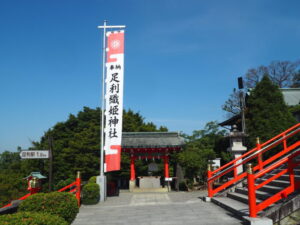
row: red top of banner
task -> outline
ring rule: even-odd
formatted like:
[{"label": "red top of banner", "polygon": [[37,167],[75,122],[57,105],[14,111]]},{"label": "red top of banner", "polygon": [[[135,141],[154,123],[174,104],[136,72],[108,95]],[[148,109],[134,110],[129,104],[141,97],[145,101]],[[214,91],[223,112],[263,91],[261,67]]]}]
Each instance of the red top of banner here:
[{"label": "red top of banner", "polygon": [[124,54],[124,31],[120,31],[118,32],[107,32],[107,43],[108,41],[107,48],[108,48],[107,53],[107,63],[113,62],[117,62],[115,58],[111,58],[111,55],[118,54]]}]

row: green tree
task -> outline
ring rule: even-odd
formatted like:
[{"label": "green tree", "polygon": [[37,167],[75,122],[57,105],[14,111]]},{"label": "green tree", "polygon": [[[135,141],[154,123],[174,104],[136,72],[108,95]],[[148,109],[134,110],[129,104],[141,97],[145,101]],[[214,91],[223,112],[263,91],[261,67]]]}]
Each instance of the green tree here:
[{"label": "green tree", "polygon": [[[70,115],[67,121],[58,123],[46,132],[39,142],[34,142],[34,148],[39,149],[48,149],[48,139],[51,135],[54,141],[53,152],[54,183],[70,178],[74,177],[77,171],[81,171],[83,179],[86,180],[92,176],[98,175],[100,163],[100,124],[101,112],[100,108],[93,109],[86,107],[76,115]],[[123,132],[156,131],[165,131],[168,129],[164,127],[157,128],[152,122],[146,123],[144,118],[138,113],[136,113],[131,110],[123,111]],[[114,172],[110,176],[129,176],[129,159],[127,155],[122,154],[122,171]],[[45,164],[45,169],[47,169],[49,165]]]},{"label": "green tree", "polygon": [[18,152],[10,152],[6,151],[0,154],[0,207],[1,207],[6,204],[8,204],[11,200],[20,198],[21,197],[27,193],[27,189],[26,191],[27,186],[26,181],[22,179],[26,176],[25,172],[22,168],[22,163]]},{"label": "green tree", "polygon": [[223,156],[222,152],[226,151],[227,145],[220,146],[221,141],[223,141],[225,136],[226,132],[225,130],[220,130],[218,125],[216,121],[211,122],[207,123],[203,130],[195,130],[191,136],[185,136],[186,140],[186,145],[183,151],[177,154],[177,159],[180,164],[184,169],[185,173],[185,177],[192,183],[196,177],[199,177],[201,182],[205,181],[208,161],[214,159],[218,156],[221,157]]},{"label": "green tree", "polygon": [[[296,61],[273,61],[267,66],[262,65],[256,68],[251,68],[243,75],[244,85],[246,89],[253,88],[260,82],[263,77],[267,75],[273,83],[281,88],[285,88],[289,87],[296,88],[300,87],[300,69],[299,71],[300,61],[298,60]],[[228,117],[240,114],[241,109],[240,108],[239,92],[234,89],[233,93],[229,97],[227,101],[222,105],[222,109],[226,112]]]},{"label": "green tree", "polygon": [[260,138],[262,142],[266,141],[276,135],[285,130],[296,123],[296,121],[288,109],[288,108],[284,101],[283,96],[278,87],[270,80],[268,76],[264,76],[262,79],[251,92],[248,100],[247,107],[247,115],[246,119],[247,129],[249,136],[251,145],[254,146],[256,136]]}]

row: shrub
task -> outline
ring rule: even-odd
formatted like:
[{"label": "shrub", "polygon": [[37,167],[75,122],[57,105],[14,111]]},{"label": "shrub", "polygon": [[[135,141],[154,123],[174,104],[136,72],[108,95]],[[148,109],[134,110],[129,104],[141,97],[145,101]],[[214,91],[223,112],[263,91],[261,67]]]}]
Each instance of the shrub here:
[{"label": "shrub", "polygon": [[95,183],[88,183],[83,187],[82,192],[83,197],[82,202],[84,204],[96,204],[99,202],[100,196],[100,192],[99,194],[100,189],[99,185]]},{"label": "shrub", "polygon": [[96,183],[96,181],[97,177],[95,176],[93,176],[89,179],[88,183]]},{"label": "shrub", "polygon": [[182,191],[188,191],[188,189],[185,181],[181,181],[179,184],[179,190]]},{"label": "shrub", "polygon": [[73,178],[69,178],[65,180],[61,180],[55,185],[54,190],[56,190],[56,191],[74,182],[74,179]]},{"label": "shrub", "polygon": [[52,192],[50,193],[41,193],[35,194],[29,197],[22,202],[19,207],[19,211],[45,212],[48,213],[59,216],[63,218],[70,224],[75,218],[78,212],[78,206],[77,201],[74,195],[70,193],[60,192]]},{"label": "shrub", "polygon": [[48,213],[28,212],[20,212],[13,214],[9,214],[0,216],[0,224],[3,225],[68,225],[68,223],[62,218],[58,216],[49,214]]}]

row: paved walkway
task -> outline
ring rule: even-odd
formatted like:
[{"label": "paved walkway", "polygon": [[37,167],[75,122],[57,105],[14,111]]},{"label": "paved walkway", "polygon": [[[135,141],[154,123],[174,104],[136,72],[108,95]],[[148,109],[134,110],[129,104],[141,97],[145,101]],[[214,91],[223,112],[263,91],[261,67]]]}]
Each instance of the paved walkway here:
[{"label": "paved walkway", "polygon": [[87,206],[81,206],[80,211],[72,225],[76,225],[148,225],[229,225],[242,225],[241,221],[235,218],[229,213],[221,208],[211,203],[204,202],[198,197],[206,195],[204,192],[172,192],[168,193],[120,193],[120,197],[109,197],[106,202],[95,205]]}]

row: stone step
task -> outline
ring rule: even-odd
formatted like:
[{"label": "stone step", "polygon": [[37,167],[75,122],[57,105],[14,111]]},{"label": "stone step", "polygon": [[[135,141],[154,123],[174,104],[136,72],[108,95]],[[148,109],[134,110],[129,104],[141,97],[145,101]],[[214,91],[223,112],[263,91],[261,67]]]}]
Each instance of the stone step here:
[{"label": "stone step", "polygon": [[271,194],[275,194],[284,189],[283,187],[273,186],[269,185],[265,185],[258,190],[262,191],[267,192]]},{"label": "stone step", "polygon": [[[285,166],[280,169],[276,169],[270,172],[270,174],[269,172],[267,176],[270,175],[268,176],[272,176],[276,174],[284,169],[288,168],[286,167],[288,166]],[[294,171],[295,176],[296,175],[300,175],[300,168],[295,168]],[[287,172],[286,174],[288,174]]]},{"label": "stone step", "polygon": [[163,188],[141,188],[135,187],[137,188],[133,188],[130,192],[139,193],[163,193],[168,192],[168,188],[167,187]]},{"label": "stone step", "polygon": [[[290,184],[289,180],[281,180],[275,179],[277,180],[274,180],[268,183],[268,185],[273,186],[279,187],[283,188],[289,186]],[[261,182],[263,182],[267,180],[268,179],[261,179]]]},{"label": "stone step", "polygon": [[[235,192],[229,192],[228,194],[227,192],[227,197],[240,202],[246,204],[248,204],[248,197],[247,195]],[[262,201],[259,199],[257,199],[256,202],[259,203]]]},{"label": "stone step", "polygon": [[215,197],[211,199],[212,202],[231,212],[235,215],[242,219],[243,219],[244,216],[248,216],[249,214],[248,204],[243,203],[227,197]]},{"label": "stone step", "polygon": [[[256,191],[256,198],[262,200],[264,200],[272,196],[273,195],[267,192],[261,191]],[[239,193],[245,195],[247,198],[247,203],[248,201],[248,190],[245,188],[238,188],[234,191],[237,193]]]},{"label": "stone step", "polygon": [[[289,174],[285,174],[281,176],[276,180],[284,180],[288,181],[290,178],[289,179]],[[294,175],[296,180],[300,180],[300,175]]]}]

